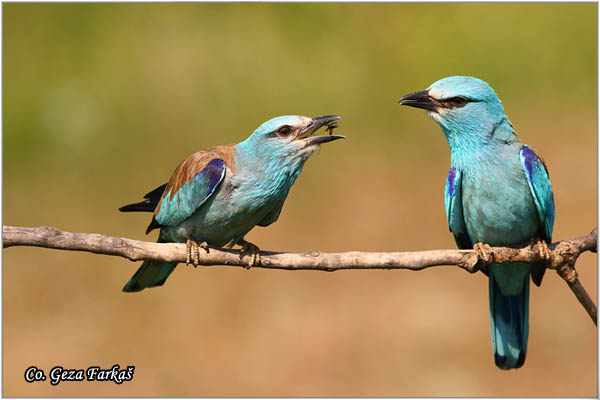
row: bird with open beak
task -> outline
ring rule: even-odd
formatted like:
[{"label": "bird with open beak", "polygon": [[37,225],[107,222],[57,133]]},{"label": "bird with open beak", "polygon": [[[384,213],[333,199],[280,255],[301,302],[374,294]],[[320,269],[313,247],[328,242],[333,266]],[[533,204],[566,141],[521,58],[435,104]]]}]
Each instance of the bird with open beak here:
[{"label": "bird with open beak", "polygon": [[[208,252],[208,245],[219,247],[238,244],[242,247],[240,257],[250,256],[249,267],[260,263],[260,254],[257,246],[244,240],[244,236],[255,226],[268,226],[277,220],[289,191],[296,180],[308,158],[318,150],[321,144],[344,138],[344,136],[327,135],[315,136],[317,130],[341,118],[334,115],[313,118],[298,116],[280,116],[264,122],[245,140],[239,143],[213,147],[193,154],[178,165],[168,182],[145,195],[145,201],[120,207],[120,211],[146,211],[155,213],[146,233],[158,228],[160,232],[157,241],[161,243],[169,242],[188,243],[188,263],[199,264],[200,247]],[[122,291],[134,292],[163,284],[178,264],[146,260],[125,286]]]}]

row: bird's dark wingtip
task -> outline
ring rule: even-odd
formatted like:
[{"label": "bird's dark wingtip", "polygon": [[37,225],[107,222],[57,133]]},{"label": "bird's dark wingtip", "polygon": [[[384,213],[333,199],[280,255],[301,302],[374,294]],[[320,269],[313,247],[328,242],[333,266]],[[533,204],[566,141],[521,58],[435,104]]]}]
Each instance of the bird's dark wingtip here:
[{"label": "bird's dark wingtip", "polygon": [[165,189],[168,184],[164,184],[160,186],[149,192],[144,196],[145,200],[140,202],[126,205],[119,208],[119,211],[124,212],[154,212],[155,209],[160,201]]},{"label": "bird's dark wingtip", "polygon": [[142,291],[145,288],[141,286],[136,282],[133,283],[129,282],[123,287],[122,291],[125,292],[129,293]]},{"label": "bird's dark wingtip", "polygon": [[146,232],[146,234],[150,233],[153,230],[162,226],[160,224],[153,216],[152,220],[148,226]]},{"label": "bird's dark wingtip", "polygon": [[119,208],[119,211],[124,212],[153,212],[156,207],[156,204],[152,203],[149,199],[138,203],[134,203],[123,206]]}]

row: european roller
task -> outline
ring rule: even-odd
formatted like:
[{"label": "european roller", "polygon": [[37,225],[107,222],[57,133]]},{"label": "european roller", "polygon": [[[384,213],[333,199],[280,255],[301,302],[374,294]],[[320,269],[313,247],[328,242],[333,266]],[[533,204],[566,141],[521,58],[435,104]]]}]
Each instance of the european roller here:
[{"label": "european roller", "polygon": [[[197,265],[199,258],[199,246],[208,252],[208,245],[219,247],[238,244],[243,247],[240,256],[250,255],[249,266],[260,263],[259,250],[257,246],[244,240],[244,236],[255,226],[268,226],[277,220],[290,189],[296,180],[308,158],[319,149],[321,144],[339,139],[344,137],[332,135],[330,131],[337,126],[333,121],[338,120],[339,116],[330,115],[314,118],[299,116],[280,116],[264,122],[245,140],[239,143],[214,147],[194,153],[178,165],[167,183],[146,194],[144,201],[120,207],[120,211],[147,211],[155,213],[145,233],[159,228],[158,243],[172,242],[187,243],[188,253],[187,261]],[[162,286],[177,264],[146,260],[122,289],[126,292],[136,292],[148,287]],[[326,125],[330,135],[312,136],[316,131]]]},{"label": "european roller", "polygon": [[[549,254],[546,242],[551,242],[555,211],[553,195],[547,169],[541,157],[530,147],[522,143],[505,113],[501,102],[494,91],[486,82],[472,77],[454,76],[438,80],[426,90],[406,95],[400,99],[400,104],[423,109],[439,124],[450,146],[451,164],[445,187],[445,203],[448,225],[459,248],[477,250],[484,262],[491,259],[490,246],[509,246],[528,241],[537,241],[542,258],[547,259]],[[514,263],[492,264],[483,269],[489,277],[489,297],[492,344],[496,366],[504,370],[521,367],[525,361],[528,337],[530,277],[539,287],[545,271],[543,262],[535,264]]]}]

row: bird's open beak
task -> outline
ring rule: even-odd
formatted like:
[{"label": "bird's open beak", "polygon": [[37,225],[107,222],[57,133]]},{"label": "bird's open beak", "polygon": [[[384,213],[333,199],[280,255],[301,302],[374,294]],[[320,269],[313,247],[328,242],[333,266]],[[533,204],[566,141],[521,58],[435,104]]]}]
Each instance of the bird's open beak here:
[{"label": "bird's open beak", "polygon": [[311,123],[301,130],[296,139],[301,139],[305,141],[307,146],[309,145],[320,144],[327,142],[333,141],[338,139],[345,138],[345,136],[328,135],[316,136],[310,136],[314,133],[319,129],[324,126],[328,126],[333,122],[341,118],[340,116],[332,115],[323,116],[312,118]]},{"label": "bird's open beak", "polygon": [[436,100],[428,95],[428,90],[411,93],[404,96],[399,100],[399,104],[412,107],[424,109],[428,111],[436,112],[440,105]]}]

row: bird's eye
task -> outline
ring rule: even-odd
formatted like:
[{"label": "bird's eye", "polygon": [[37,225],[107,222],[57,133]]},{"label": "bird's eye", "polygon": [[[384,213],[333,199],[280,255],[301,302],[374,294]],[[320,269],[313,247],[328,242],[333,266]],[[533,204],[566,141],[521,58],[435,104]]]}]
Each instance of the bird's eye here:
[{"label": "bird's eye", "polygon": [[443,100],[444,105],[448,108],[460,108],[465,106],[469,101],[470,100],[465,97],[461,96],[458,96],[449,98]]},{"label": "bird's eye", "polygon": [[286,125],[281,127],[277,130],[277,133],[281,136],[285,136],[289,135],[292,131],[291,127]]}]

